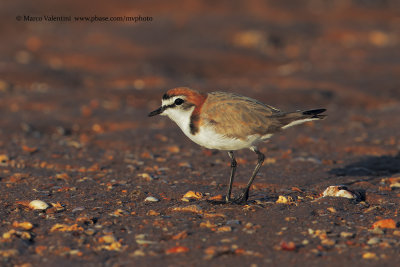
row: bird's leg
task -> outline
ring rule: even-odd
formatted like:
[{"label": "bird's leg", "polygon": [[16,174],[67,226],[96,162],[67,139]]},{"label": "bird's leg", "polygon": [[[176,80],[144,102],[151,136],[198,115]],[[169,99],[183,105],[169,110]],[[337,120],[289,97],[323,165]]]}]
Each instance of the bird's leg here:
[{"label": "bird's leg", "polygon": [[225,198],[225,199],[228,204],[231,200],[231,196],[232,186],[236,169],[237,163],[235,159],[233,151],[228,151],[228,154],[231,159],[231,171],[228,188],[227,194]]},{"label": "bird's leg", "polygon": [[253,182],[253,181],[264,161],[265,156],[259,151],[255,148],[251,149],[258,155],[258,162],[248,182],[246,187],[243,192],[239,197],[234,200],[234,202],[239,204],[247,201],[249,194],[249,190]]}]

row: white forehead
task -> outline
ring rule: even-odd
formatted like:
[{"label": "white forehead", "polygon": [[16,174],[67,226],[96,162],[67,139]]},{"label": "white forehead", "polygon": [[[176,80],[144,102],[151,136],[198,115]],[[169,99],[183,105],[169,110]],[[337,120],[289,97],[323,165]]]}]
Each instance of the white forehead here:
[{"label": "white forehead", "polygon": [[175,100],[179,98],[184,99],[185,99],[185,96],[174,96],[172,97],[171,97],[167,99],[162,99],[162,106],[166,106],[169,105],[174,104]]}]

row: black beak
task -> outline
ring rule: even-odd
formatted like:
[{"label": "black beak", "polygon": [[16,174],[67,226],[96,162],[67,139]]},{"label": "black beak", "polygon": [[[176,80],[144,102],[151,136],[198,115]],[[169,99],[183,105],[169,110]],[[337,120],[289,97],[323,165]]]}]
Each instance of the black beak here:
[{"label": "black beak", "polygon": [[166,108],[162,106],[156,110],[153,111],[148,114],[149,118],[150,117],[161,114],[165,109]]}]

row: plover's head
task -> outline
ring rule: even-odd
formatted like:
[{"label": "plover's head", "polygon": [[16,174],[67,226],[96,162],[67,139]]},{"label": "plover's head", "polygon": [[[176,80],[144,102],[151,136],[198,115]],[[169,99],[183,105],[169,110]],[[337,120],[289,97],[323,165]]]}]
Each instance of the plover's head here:
[{"label": "plover's head", "polygon": [[186,116],[191,116],[192,112],[196,107],[200,107],[204,102],[207,97],[207,94],[202,94],[195,90],[184,87],[180,87],[168,90],[163,96],[162,101],[162,106],[148,114],[148,116],[163,115],[169,116],[172,120],[176,121],[179,117]]}]

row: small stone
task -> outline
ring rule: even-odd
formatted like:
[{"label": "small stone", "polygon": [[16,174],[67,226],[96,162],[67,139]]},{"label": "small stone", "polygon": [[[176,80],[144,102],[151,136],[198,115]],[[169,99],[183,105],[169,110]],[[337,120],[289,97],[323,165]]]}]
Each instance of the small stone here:
[{"label": "small stone", "polygon": [[347,232],[341,232],[340,235],[342,238],[353,238],[355,235],[355,233]]},{"label": "small stone", "polygon": [[143,201],[148,202],[157,202],[160,200],[152,196],[149,196]]},{"label": "small stone", "polygon": [[87,229],[84,233],[89,236],[91,236],[95,234],[97,232],[93,229],[89,228],[90,229]]},{"label": "small stone", "polygon": [[189,248],[184,246],[177,246],[172,248],[171,248],[167,250],[166,251],[167,256],[169,254],[184,253],[189,251]]},{"label": "small stone", "polygon": [[297,218],[295,217],[285,217],[285,221],[289,222],[293,221],[297,221]]},{"label": "small stone", "polygon": [[9,239],[14,236],[14,235],[16,232],[16,230],[12,229],[11,230],[4,233],[3,232],[2,238],[5,239]]},{"label": "small stone", "polygon": [[19,255],[19,251],[15,249],[8,249],[4,250],[0,250],[0,256],[2,257],[7,258]]},{"label": "small stone", "polygon": [[189,191],[183,196],[182,201],[189,202],[191,200],[198,200],[202,198],[203,198],[203,194],[201,192]]},{"label": "small stone", "polygon": [[160,213],[154,210],[149,210],[147,213],[148,216],[156,216],[160,215]]},{"label": "small stone", "polygon": [[355,194],[347,190],[347,187],[342,185],[338,185],[340,186],[330,186],[323,192],[322,196],[325,197],[341,197],[351,199],[355,199],[357,198]]},{"label": "small stone", "polygon": [[36,210],[44,210],[48,208],[49,206],[48,204],[43,201],[39,200],[34,200],[30,202],[28,206],[29,206],[29,208]]},{"label": "small stone", "polygon": [[363,259],[378,259],[377,255],[376,254],[376,253],[369,252],[365,252],[362,256]]},{"label": "small stone", "polygon": [[149,174],[147,173],[142,173],[137,175],[147,181],[151,181],[155,179]]},{"label": "small stone", "polygon": [[377,227],[371,230],[369,230],[371,233],[379,235],[383,235],[384,233],[384,232],[381,228]]},{"label": "small stone", "polygon": [[82,211],[86,208],[84,207],[78,207],[74,208],[71,212],[73,213],[77,212]]},{"label": "small stone", "polygon": [[212,223],[208,220],[205,222],[201,222],[199,226],[202,228],[214,228],[218,225]]},{"label": "small stone", "polygon": [[31,230],[33,228],[33,224],[29,222],[20,222],[14,221],[13,223],[13,227],[17,228],[21,228],[25,230]]},{"label": "small stone", "polygon": [[180,148],[177,146],[171,146],[167,147],[167,150],[172,153],[179,153],[180,152]]},{"label": "small stone", "polygon": [[187,231],[185,229],[184,231],[180,232],[177,234],[171,237],[172,240],[180,240],[185,239],[188,235]]},{"label": "small stone", "polygon": [[105,235],[99,238],[99,242],[109,244],[116,242],[116,240],[114,236],[112,235]]},{"label": "small stone", "polygon": [[395,230],[394,232],[393,230],[393,235],[398,236],[400,236],[400,231],[399,230]]},{"label": "small stone", "polygon": [[143,250],[137,249],[139,250],[135,250],[132,254],[131,252],[130,256],[135,257],[141,257],[146,256],[145,252]]},{"label": "small stone", "polygon": [[202,208],[200,206],[196,205],[188,205],[190,206],[180,207],[175,207],[171,210],[173,211],[180,212],[191,212],[199,214],[202,214],[203,212]]},{"label": "small stone", "polygon": [[376,221],[372,226],[373,228],[377,228],[378,227],[382,229],[386,228],[391,229],[395,229],[397,225],[395,221],[392,219],[384,219],[382,220]]},{"label": "small stone", "polygon": [[327,238],[322,240],[321,241],[321,245],[330,247],[335,245],[336,243],[336,241],[332,239]]},{"label": "small stone", "polygon": [[229,220],[225,223],[228,225],[239,225],[242,223],[238,220]]},{"label": "small stone", "polygon": [[8,160],[9,162],[9,157],[7,155],[3,154],[1,154],[0,157],[0,166],[7,166]]},{"label": "small stone", "polygon": [[135,237],[135,239],[136,243],[140,245],[144,245],[157,244],[157,242],[148,240],[145,240],[146,236],[147,238],[146,234],[137,234]]},{"label": "small stone", "polygon": [[278,197],[278,201],[277,199],[276,203],[281,204],[290,204],[294,203],[294,201],[292,197],[290,196],[286,197],[281,195]]},{"label": "small stone", "polygon": [[79,250],[75,249],[68,252],[70,253],[67,254],[74,256],[81,256],[84,254]]},{"label": "small stone", "polygon": [[144,245],[157,244],[158,242],[148,240],[136,239],[136,243],[140,245]]},{"label": "small stone", "polygon": [[381,242],[381,239],[377,237],[373,237],[369,239],[367,243],[369,245],[373,245],[377,244]]},{"label": "small stone", "polygon": [[233,229],[229,226],[222,226],[218,228],[217,231],[218,232],[231,232],[232,230]]},{"label": "small stone", "polygon": [[333,207],[328,207],[327,210],[332,213],[336,213],[338,211]]},{"label": "small stone", "polygon": [[288,242],[282,241],[278,247],[277,248],[281,250],[288,251],[294,251],[298,248],[297,247],[293,241]]}]

